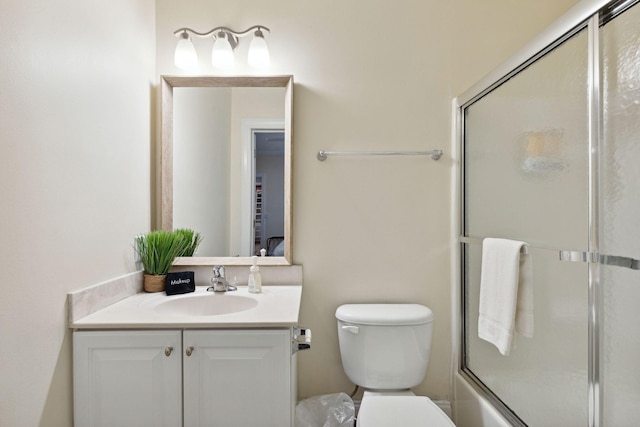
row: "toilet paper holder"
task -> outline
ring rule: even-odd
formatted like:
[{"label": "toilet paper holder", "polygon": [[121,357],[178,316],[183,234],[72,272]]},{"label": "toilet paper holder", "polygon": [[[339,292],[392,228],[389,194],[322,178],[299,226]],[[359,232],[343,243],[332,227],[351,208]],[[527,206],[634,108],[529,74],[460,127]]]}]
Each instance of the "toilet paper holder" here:
[{"label": "toilet paper holder", "polygon": [[293,327],[292,332],[292,354],[294,354],[301,350],[306,350],[311,348],[311,328]]}]

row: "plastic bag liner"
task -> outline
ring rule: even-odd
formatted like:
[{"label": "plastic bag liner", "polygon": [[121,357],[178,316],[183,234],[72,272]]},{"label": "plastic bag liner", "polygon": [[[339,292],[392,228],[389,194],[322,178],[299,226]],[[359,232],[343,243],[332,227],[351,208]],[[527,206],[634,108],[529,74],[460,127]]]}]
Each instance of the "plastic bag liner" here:
[{"label": "plastic bag liner", "polygon": [[346,393],[331,394],[315,396],[301,401],[296,405],[295,422],[295,427],[353,427],[355,419],[355,407],[352,399]]}]

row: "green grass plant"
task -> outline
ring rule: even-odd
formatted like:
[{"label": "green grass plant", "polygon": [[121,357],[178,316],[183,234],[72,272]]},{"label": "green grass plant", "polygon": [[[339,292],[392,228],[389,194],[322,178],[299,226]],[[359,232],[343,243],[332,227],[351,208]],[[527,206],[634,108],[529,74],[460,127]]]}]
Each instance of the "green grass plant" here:
[{"label": "green grass plant", "polygon": [[[161,230],[152,231],[147,234],[136,237],[136,246],[140,256],[146,274],[157,275],[164,275],[168,273],[173,264],[175,258],[185,252],[187,244],[184,234]],[[191,246],[192,241],[188,244]]]},{"label": "green grass plant", "polygon": [[174,233],[182,236],[183,250],[178,256],[187,257],[192,257],[196,250],[202,240],[201,234],[190,229],[175,229]]}]

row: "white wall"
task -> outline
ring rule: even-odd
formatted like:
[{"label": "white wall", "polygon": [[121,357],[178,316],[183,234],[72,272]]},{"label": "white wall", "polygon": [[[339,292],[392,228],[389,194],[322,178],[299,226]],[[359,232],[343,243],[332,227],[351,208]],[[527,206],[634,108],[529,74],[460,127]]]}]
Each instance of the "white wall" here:
[{"label": "white wall", "polygon": [[133,235],[148,230],[150,213],[150,123],[154,77],[154,2],[150,0],[38,1],[0,0],[0,52],[3,59],[0,68],[0,226],[1,233],[0,262],[2,279],[0,305],[0,426],[72,426],[71,333],[66,327],[66,293],[132,271]]},{"label": "white wall", "polygon": [[173,161],[174,178],[173,183],[173,228],[188,228],[196,230],[204,236],[197,252],[203,256],[230,255],[229,222],[231,215],[230,203],[231,197],[230,186],[231,182],[229,162],[231,147],[231,113],[232,88],[181,88],[173,88],[174,103],[173,116],[174,120]]}]

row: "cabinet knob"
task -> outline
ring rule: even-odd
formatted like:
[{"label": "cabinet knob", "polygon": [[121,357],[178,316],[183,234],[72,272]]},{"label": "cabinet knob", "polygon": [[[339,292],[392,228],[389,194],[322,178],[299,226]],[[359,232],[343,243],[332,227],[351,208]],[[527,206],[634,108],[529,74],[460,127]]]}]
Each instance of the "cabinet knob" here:
[{"label": "cabinet knob", "polygon": [[194,346],[188,346],[186,349],[185,354],[186,352],[186,356],[191,356],[194,350]]},{"label": "cabinet knob", "polygon": [[165,356],[170,356],[174,348],[171,346],[167,347],[166,347],[164,351]]}]

